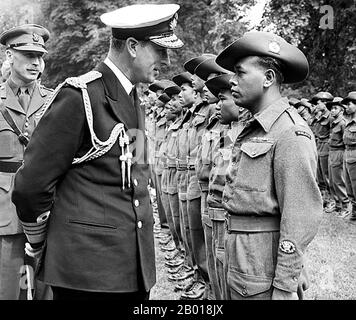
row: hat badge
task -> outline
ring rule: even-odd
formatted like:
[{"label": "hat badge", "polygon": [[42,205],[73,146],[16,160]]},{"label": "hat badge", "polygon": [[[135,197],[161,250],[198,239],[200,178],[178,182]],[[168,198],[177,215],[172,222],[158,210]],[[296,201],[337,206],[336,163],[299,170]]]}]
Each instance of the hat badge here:
[{"label": "hat badge", "polygon": [[178,14],[176,13],[173,18],[169,25],[171,30],[172,30],[173,32],[176,27],[177,26]]},{"label": "hat badge", "polygon": [[279,54],[280,50],[281,50],[280,45],[278,42],[274,41],[273,41],[269,43],[269,51],[276,54]]},{"label": "hat badge", "polygon": [[34,42],[38,42],[40,39],[39,35],[35,33],[33,33],[33,40]]}]

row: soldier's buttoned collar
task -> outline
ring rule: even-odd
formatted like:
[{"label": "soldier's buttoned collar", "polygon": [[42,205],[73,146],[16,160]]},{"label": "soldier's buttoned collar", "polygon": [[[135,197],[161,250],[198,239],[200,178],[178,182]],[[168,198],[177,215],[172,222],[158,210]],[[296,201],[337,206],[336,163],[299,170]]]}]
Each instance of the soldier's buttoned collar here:
[{"label": "soldier's buttoned collar", "polygon": [[286,109],[290,107],[289,103],[287,98],[280,98],[280,99],[274,102],[269,106],[262,111],[254,115],[254,119],[257,120],[262,127],[266,133],[269,132],[271,128],[276,121],[279,117]]}]

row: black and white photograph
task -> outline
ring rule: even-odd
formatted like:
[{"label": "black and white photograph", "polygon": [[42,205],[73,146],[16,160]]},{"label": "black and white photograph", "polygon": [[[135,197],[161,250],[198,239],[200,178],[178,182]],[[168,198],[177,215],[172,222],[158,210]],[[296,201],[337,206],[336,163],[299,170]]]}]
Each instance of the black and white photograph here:
[{"label": "black and white photograph", "polygon": [[226,318],[229,310],[236,310],[230,300],[261,300],[348,301],[356,299],[356,0],[102,0],[0,0],[0,302],[28,300],[113,301],[120,303],[123,317],[136,318]]}]

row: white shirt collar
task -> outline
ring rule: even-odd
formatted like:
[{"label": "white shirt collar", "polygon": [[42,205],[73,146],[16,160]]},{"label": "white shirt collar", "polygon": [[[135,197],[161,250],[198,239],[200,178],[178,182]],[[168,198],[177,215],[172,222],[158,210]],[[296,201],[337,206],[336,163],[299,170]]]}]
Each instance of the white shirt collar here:
[{"label": "white shirt collar", "polygon": [[128,95],[130,94],[134,86],[130,81],[122,72],[109,58],[110,57],[106,57],[106,58],[104,61],[105,64],[111,69],[118,79],[124,88]]}]

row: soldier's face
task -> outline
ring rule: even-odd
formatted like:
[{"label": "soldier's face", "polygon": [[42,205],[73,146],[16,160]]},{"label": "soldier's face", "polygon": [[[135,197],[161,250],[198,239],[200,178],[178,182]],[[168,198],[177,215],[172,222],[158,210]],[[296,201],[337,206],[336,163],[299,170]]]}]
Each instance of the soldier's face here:
[{"label": "soldier's face", "polygon": [[356,112],[356,104],[352,101],[348,101],[347,105],[346,106],[346,113],[350,115],[353,114],[355,114]]},{"label": "soldier's face", "polygon": [[210,104],[218,102],[218,98],[214,96],[208,88],[204,85],[203,89],[203,93],[204,97],[203,98],[203,102],[204,100],[206,101]]},{"label": "soldier's face", "polygon": [[239,108],[234,102],[234,101],[231,90],[226,89],[219,92],[219,102],[217,108],[217,115],[219,116],[218,112],[219,114],[220,112],[220,122],[223,124],[229,124],[233,121],[237,121],[238,120],[239,112]]},{"label": "soldier's face", "polygon": [[9,60],[11,67],[11,77],[16,81],[20,80],[22,82],[26,83],[30,83],[34,81],[38,78],[39,73],[42,72],[42,66],[44,65],[43,58],[43,53],[37,52],[27,51],[11,50],[7,50],[7,56]]},{"label": "soldier's face", "polygon": [[194,73],[191,78],[192,79],[192,83],[193,89],[197,92],[202,92],[204,85],[204,81],[196,75]]},{"label": "soldier's face", "polygon": [[256,61],[256,57],[246,57],[238,61],[235,65],[235,73],[230,82],[232,86],[231,90],[232,94],[235,104],[243,107],[252,111],[256,111],[253,109],[258,106],[264,94],[265,71],[257,65]]},{"label": "soldier's face", "polygon": [[169,65],[170,63],[167,49],[159,46],[149,41],[139,41],[136,48],[136,55],[133,64],[133,71],[132,78],[134,83],[151,83],[158,78],[162,65]]},{"label": "soldier's face", "polygon": [[337,105],[333,105],[331,108],[330,112],[331,116],[335,118],[339,116],[338,115],[343,111],[343,108],[341,106]]},{"label": "soldier's face", "polygon": [[194,101],[194,90],[192,86],[188,83],[183,83],[181,86],[181,91],[179,94],[179,98],[182,106],[186,106],[193,103]]}]

